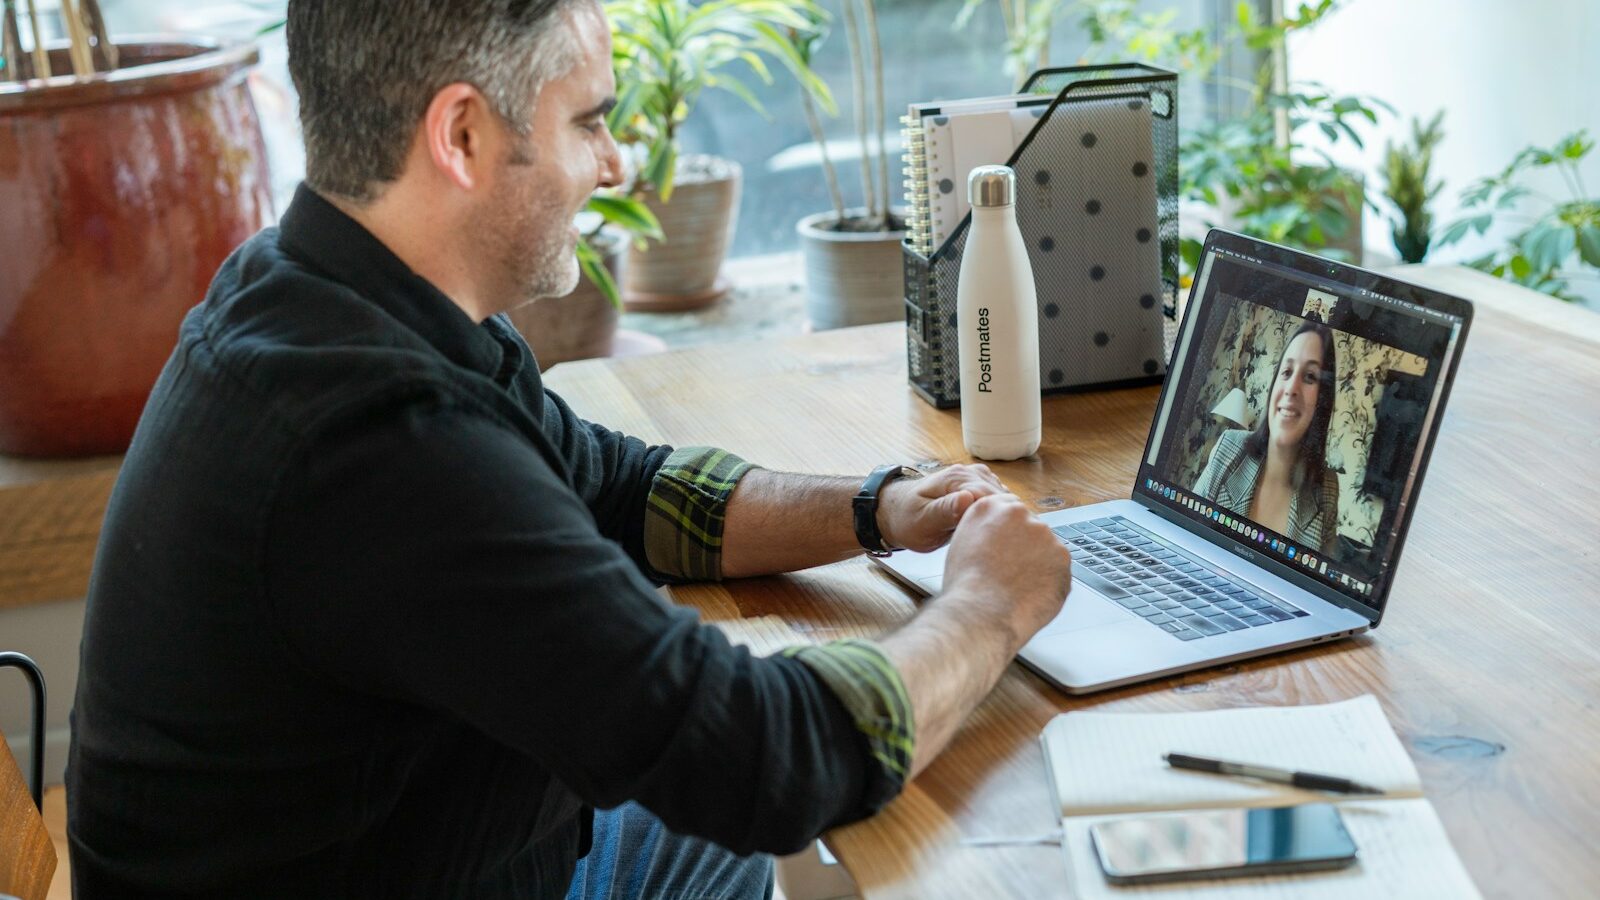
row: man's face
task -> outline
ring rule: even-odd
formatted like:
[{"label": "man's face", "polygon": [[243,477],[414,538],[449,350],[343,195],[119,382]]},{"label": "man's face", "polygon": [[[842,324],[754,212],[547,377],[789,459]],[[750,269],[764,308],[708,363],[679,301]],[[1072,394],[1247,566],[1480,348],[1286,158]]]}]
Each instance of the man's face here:
[{"label": "man's face", "polygon": [[576,41],[578,60],[569,72],[545,83],[537,99],[530,136],[524,139],[505,126],[506,144],[473,227],[476,243],[489,254],[485,260],[497,275],[494,291],[499,309],[511,309],[538,298],[566,296],[578,285],[579,269],[574,253],[578,235],[572,219],[598,187],[617,185],[623,180],[619,151],[606,126],[605,114],[614,102],[610,31],[599,4],[578,4],[562,14]]}]

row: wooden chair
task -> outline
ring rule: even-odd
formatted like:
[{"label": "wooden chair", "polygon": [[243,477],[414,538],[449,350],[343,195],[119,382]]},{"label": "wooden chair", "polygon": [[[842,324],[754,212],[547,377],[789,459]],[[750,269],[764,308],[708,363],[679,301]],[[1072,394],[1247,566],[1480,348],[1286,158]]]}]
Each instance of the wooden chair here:
[{"label": "wooden chair", "polygon": [[[41,814],[42,805],[45,696],[42,674],[32,660],[21,653],[0,653],[0,667],[15,666],[23,670],[33,688],[34,706],[31,768],[33,789],[31,797],[15,761],[8,750],[0,754],[0,895],[9,894],[24,900],[45,900],[57,863],[55,851]],[[0,747],[4,747],[4,737],[0,734]]]}]

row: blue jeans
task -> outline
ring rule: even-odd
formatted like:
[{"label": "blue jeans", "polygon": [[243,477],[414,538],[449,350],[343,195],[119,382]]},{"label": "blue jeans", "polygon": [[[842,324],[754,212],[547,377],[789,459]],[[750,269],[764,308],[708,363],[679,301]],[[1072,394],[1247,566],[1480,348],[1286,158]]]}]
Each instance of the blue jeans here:
[{"label": "blue jeans", "polygon": [[595,810],[592,848],[587,856],[578,862],[566,900],[631,900],[638,897],[653,900],[768,900],[773,896],[773,859],[767,853],[740,857],[714,843],[669,832],[657,817],[631,801],[613,810]]}]

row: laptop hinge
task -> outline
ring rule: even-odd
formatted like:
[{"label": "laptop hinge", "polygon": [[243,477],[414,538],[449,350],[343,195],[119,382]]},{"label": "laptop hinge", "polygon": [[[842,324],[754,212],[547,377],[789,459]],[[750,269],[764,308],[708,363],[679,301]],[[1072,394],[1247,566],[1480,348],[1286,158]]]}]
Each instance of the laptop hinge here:
[{"label": "laptop hinge", "polygon": [[[1252,550],[1248,562],[1331,604],[1350,611],[1368,620],[1372,628],[1376,629],[1381,618],[1380,611],[1352,599],[1336,589],[1310,578],[1290,566]],[[1164,520],[1210,543],[1238,556],[1231,545],[1235,543],[1205,527],[1135,491],[1131,499]]]}]

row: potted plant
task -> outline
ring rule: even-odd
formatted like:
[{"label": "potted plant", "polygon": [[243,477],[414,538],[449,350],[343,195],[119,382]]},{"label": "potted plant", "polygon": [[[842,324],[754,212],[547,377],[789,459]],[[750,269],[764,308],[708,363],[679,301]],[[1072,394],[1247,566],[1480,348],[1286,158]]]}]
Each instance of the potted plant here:
[{"label": "potted plant", "polygon": [[[1288,84],[1285,45],[1290,34],[1313,26],[1336,9],[1336,0],[1305,2],[1294,12],[1263,23],[1256,4],[1239,0],[1232,24],[1216,29],[1176,30],[1177,10],[1145,11],[1133,0],[1079,0],[1074,6],[1090,39],[1086,60],[1133,59],[1156,64],[1182,73],[1191,84],[1203,83],[1220,91],[1242,91],[1246,98],[1244,115],[1218,119],[1198,129],[1186,129],[1179,148],[1182,194],[1205,226],[1224,225],[1252,235],[1333,256],[1358,259],[1361,252],[1361,211],[1368,205],[1360,176],[1338,166],[1324,151],[1309,149],[1301,136],[1312,128],[1334,142],[1347,140],[1362,147],[1361,122],[1376,123],[1377,109],[1389,106],[1373,98],[1337,96],[1315,84]],[[1226,55],[1252,54],[1261,60],[1253,79],[1236,79],[1215,71]],[[1193,270],[1202,242],[1187,236],[1181,244],[1186,269]]]},{"label": "potted plant", "polygon": [[[1221,38],[1265,55],[1253,82],[1235,83],[1220,77],[1216,82],[1249,90],[1248,111],[1240,118],[1216,122],[1191,133],[1180,145],[1180,170],[1185,198],[1202,203],[1211,213],[1204,225],[1224,224],[1254,236],[1338,258],[1360,260],[1362,249],[1362,209],[1368,206],[1361,177],[1337,165],[1325,150],[1310,150],[1300,136],[1312,126],[1332,143],[1348,140],[1358,148],[1365,146],[1358,125],[1377,123],[1377,107],[1393,113],[1392,107],[1372,97],[1338,96],[1314,83],[1289,85],[1286,74],[1285,45],[1289,34],[1315,25],[1335,8],[1335,0],[1320,0],[1316,4],[1304,3],[1293,16],[1263,23],[1251,3],[1239,2],[1235,27]],[[1182,242],[1183,259],[1191,270],[1198,259],[1201,242],[1190,237]]]},{"label": "potted plant", "polygon": [[736,62],[767,84],[773,80],[767,62],[776,61],[800,79],[804,91],[824,99],[828,91],[803,62],[789,34],[810,30],[821,14],[812,0],[714,0],[698,4],[690,0],[611,0],[605,6],[612,23],[616,77],[620,87],[617,138],[631,154],[635,168],[630,195],[643,201],[660,221],[663,240],[645,250],[632,246],[624,271],[621,293],[628,310],[663,311],[699,308],[717,301],[730,287],[719,274],[736,218],[741,172],[736,162],[712,156],[679,154],[678,132],[706,89],[726,90],[765,114],[754,94],[728,68]]},{"label": "potted plant", "polygon": [[1395,247],[1404,263],[1422,263],[1429,249],[1433,218],[1428,207],[1443,186],[1442,182],[1430,183],[1433,150],[1443,137],[1441,109],[1425,127],[1415,118],[1412,123],[1412,142],[1410,146],[1386,144],[1385,153],[1386,196],[1400,217],[1392,222],[1391,233]]},{"label": "potted plant", "polygon": [[[819,330],[896,320],[903,315],[902,243],[906,237],[904,211],[892,208],[883,125],[885,118],[882,56],[874,0],[860,0],[861,13],[858,19],[855,0],[843,0],[843,11],[850,54],[856,131],[859,139],[864,207],[846,209],[813,99],[802,90],[802,102],[807,122],[819,150],[834,209],[807,216],[797,224],[805,262],[808,317],[813,328]],[[809,66],[813,53],[825,35],[826,22],[818,12],[810,29],[791,35],[803,61]]]},{"label": "potted plant", "polygon": [[509,318],[528,343],[542,372],[560,362],[611,355],[622,306],[619,284],[627,248],[631,245],[661,238],[660,225],[646,205],[631,198],[596,193],[576,219],[580,234],[576,254],[583,277],[575,289],[563,297],[540,298],[510,311]]},{"label": "potted plant", "polygon": [[[1581,162],[1596,145],[1585,129],[1566,136],[1549,148],[1530,146],[1518,153],[1502,172],[1471,184],[1461,195],[1463,209],[1471,214],[1451,224],[1440,238],[1441,246],[1457,242],[1471,232],[1483,235],[1498,216],[1522,227],[1505,245],[1468,263],[1472,267],[1572,303],[1582,298],[1573,289],[1573,279],[1588,281],[1591,287],[1600,282],[1600,198],[1589,193],[1580,173]],[[1550,198],[1531,189],[1521,182],[1528,173],[1542,168],[1559,171],[1569,195],[1564,199]],[[1537,217],[1524,214],[1515,208],[1524,199],[1537,199],[1546,205]]]},{"label": "potted plant", "polygon": [[[1181,188],[1188,199],[1202,201],[1210,211],[1205,226],[1222,225],[1268,240],[1339,258],[1359,260],[1362,246],[1361,211],[1367,204],[1360,176],[1338,166],[1324,152],[1317,152],[1321,162],[1308,162],[1301,158],[1306,151],[1297,136],[1302,127],[1314,124],[1332,140],[1349,139],[1359,147],[1363,141],[1350,122],[1355,116],[1375,120],[1374,101],[1315,92],[1267,95],[1265,102],[1240,119],[1218,123],[1191,135],[1180,147]],[[1186,238],[1181,249],[1191,270],[1198,258],[1200,241]],[[1273,114],[1280,109],[1289,113],[1287,137],[1281,136]]]},{"label": "potted plant", "polygon": [[0,244],[8,252],[0,270],[0,453],[52,457],[116,453],[125,450],[150,391],[174,346],[183,316],[204,294],[216,269],[235,247],[274,219],[263,137],[245,78],[258,62],[256,46],[183,38],[112,42],[91,2],[67,6],[65,24],[69,43],[51,48],[35,30],[32,53],[22,53],[14,5],[6,2],[0,34],[0,206]]}]

